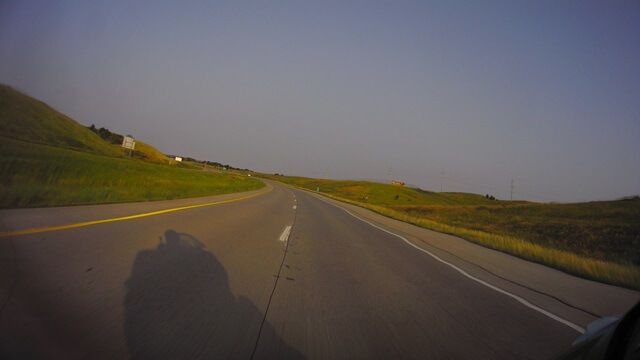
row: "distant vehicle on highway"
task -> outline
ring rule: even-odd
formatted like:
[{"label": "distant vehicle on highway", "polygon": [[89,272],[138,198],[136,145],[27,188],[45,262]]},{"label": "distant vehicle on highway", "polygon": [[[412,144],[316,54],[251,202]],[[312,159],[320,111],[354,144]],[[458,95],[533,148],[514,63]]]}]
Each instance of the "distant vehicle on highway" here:
[{"label": "distant vehicle on highway", "polygon": [[640,359],[640,301],[636,306],[629,311],[624,317],[614,316],[609,316],[603,317],[595,321],[588,325],[586,332],[575,341],[572,348],[566,353],[555,360],[572,360],[577,359],[592,360],[636,360]]}]

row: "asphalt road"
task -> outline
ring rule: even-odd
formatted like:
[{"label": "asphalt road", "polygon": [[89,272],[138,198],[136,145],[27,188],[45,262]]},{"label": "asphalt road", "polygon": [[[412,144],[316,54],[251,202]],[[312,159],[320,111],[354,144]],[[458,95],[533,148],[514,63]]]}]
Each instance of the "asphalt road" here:
[{"label": "asphalt road", "polygon": [[[622,312],[639,300],[638,293],[582,280],[439,234],[401,224],[346,206],[341,208],[312,194],[273,183],[271,191],[247,199],[134,219],[40,233],[0,237],[0,358],[254,358],[258,359],[289,358],[349,359],[358,358],[547,359],[565,350],[580,333],[553,315],[579,328],[611,309]],[[171,202],[50,209],[0,211],[2,232],[123,216],[198,203],[233,199],[229,196]],[[393,234],[398,234],[437,256],[445,263],[412,246]]]}]

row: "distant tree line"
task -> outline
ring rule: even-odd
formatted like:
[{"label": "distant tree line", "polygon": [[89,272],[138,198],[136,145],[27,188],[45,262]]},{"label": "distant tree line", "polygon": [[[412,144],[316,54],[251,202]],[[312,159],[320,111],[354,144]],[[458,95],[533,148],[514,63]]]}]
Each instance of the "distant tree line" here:
[{"label": "distant tree line", "polygon": [[92,125],[88,127],[89,129],[97,134],[103,139],[108,142],[112,144],[122,144],[124,137],[121,135],[114,133],[103,127],[97,129],[93,123]]},{"label": "distant tree line", "polygon": [[640,200],[640,195],[634,195],[630,196],[626,196],[618,199],[618,200],[625,201],[631,201]]},{"label": "distant tree line", "polygon": [[[204,164],[220,168],[224,168],[232,170],[249,171],[248,169],[243,169],[234,167],[230,165],[224,164],[217,162],[203,160],[199,160],[191,157],[183,156],[182,157],[183,161],[196,162],[194,163]],[[172,155],[166,155],[169,157],[173,158],[176,156]]]}]

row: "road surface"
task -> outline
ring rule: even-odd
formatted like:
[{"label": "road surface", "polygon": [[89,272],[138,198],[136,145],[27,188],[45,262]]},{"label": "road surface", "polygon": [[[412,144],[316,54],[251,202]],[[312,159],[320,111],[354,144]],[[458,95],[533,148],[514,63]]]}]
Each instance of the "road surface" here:
[{"label": "road surface", "polygon": [[[640,299],[637,292],[591,282],[468,243],[464,240],[400,223],[359,208],[337,203],[317,195],[269,182],[268,189],[244,194],[165,202],[0,211],[0,358],[233,358],[350,359],[357,358],[548,359],[565,350],[585,326],[600,315],[624,312]],[[152,215],[77,227],[55,228],[60,226],[148,213]],[[26,234],[19,231],[34,228],[53,230]],[[196,204],[207,206],[163,212]]]}]

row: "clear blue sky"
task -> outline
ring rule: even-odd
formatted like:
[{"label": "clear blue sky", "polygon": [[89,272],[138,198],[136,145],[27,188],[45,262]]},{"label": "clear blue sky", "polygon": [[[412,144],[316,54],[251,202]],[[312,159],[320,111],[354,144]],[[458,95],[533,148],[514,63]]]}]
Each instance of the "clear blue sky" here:
[{"label": "clear blue sky", "polygon": [[338,1],[334,2],[279,1],[56,1],[4,0],[0,2],[0,81],[39,98],[85,125],[93,124],[146,141],[164,152],[221,162],[265,172],[336,178],[397,179],[430,190],[439,190],[443,171],[445,191],[469,191],[508,199],[512,177],[515,184],[514,198],[544,201],[570,201],[608,199],[640,193],[640,2],[535,1],[463,2]]}]

